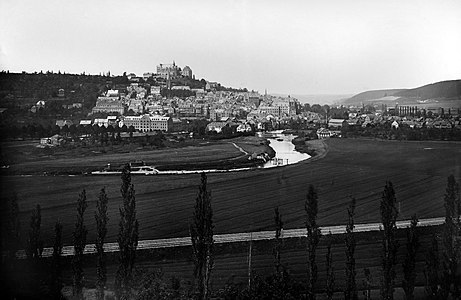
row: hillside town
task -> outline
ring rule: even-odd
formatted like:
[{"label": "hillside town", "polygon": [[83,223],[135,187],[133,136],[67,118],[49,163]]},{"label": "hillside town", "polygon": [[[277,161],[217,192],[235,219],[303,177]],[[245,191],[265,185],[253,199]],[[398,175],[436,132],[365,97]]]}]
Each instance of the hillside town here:
[{"label": "hillside town", "polygon": [[[190,123],[201,119],[205,132],[217,134],[234,134],[279,129],[301,129],[313,131],[312,137],[317,138],[339,137],[356,128],[368,129],[376,127],[391,129],[405,128],[414,129],[461,129],[460,108],[425,107],[401,105],[389,106],[383,104],[379,105],[346,106],[341,104],[336,105],[302,104],[298,99],[288,96],[275,96],[245,89],[224,88],[220,83],[196,79],[191,68],[187,65],[181,68],[174,62],[170,64],[159,64],[154,72],[147,72],[139,76],[133,73],[114,76],[109,73],[98,77],[103,82],[93,94],[85,99],[76,95],[77,91],[54,85],[52,89],[41,93],[33,93],[32,97],[25,97],[20,90],[1,91],[6,95],[3,100],[1,110],[3,127],[47,127],[39,119],[48,119],[48,125],[66,131],[71,128],[93,126],[117,128],[141,133],[158,132],[192,133]],[[54,145],[47,136],[40,136],[46,145]],[[41,73],[34,76],[66,76],[69,74],[45,74]],[[15,111],[14,118],[6,116]],[[8,132],[22,131],[20,129],[13,129]],[[26,76],[33,76],[34,74],[16,74]],[[2,76],[10,75],[3,71]],[[39,130],[45,134],[46,130]]]}]

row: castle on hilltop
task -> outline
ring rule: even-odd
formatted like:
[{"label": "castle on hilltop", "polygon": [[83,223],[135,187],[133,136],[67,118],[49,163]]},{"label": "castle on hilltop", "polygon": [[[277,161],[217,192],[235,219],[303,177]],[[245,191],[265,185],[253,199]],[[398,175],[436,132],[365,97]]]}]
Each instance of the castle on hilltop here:
[{"label": "castle on hilltop", "polygon": [[192,70],[189,66],[185,66],[183,70],[176,65],[174,60],[172,64],[159,64],[157,67],[157,74],[163,78],[166,79],[172,79],[181,76],[181,75],[185,77],[192,78],[193,76]]}]

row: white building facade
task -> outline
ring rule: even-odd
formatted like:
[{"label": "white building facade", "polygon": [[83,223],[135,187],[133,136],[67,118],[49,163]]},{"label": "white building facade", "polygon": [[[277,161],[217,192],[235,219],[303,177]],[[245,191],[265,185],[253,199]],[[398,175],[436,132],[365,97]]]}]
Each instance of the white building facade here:
[{"label": "white building facade", "polygon": [[159,131],[163,131],[167,132],[172,131],[173,127],[173,122],[171,117],[167,117],[155,115],[153,116],[146,114],[139,116],[126,116],[123,121],[123,125],[125,125],[128,127],[133,126],[137,131],[144,132]]}]

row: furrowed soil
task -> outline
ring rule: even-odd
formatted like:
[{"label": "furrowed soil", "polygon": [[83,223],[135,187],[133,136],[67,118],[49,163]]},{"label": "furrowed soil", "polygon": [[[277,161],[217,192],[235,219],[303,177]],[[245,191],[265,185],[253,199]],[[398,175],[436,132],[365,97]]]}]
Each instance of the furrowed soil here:
[{"label": "furrowed soil", "polygon": [[[459,183],[461,178],[461,143],[445,142],[411,142],[352,139],[331,139],[326,141],[309,141],[303,148],[308,151],[316,150],[319,155],[295,165],[276,168],[233,173],[208,174],[209,187],[211,191],[215,234],[265,230],[273,230],[273,208],[279,205],[285,229],[302,228],[305,220],[304,203],[308,185],[312,184],[317,188],[319,196],[319,212],[318,219],[320,226],[345,224],[347,219],[346,209],[351,197],[357,198],[355,223],[380,222],[379,205],[385,181],[392,181],[399,204],[399,219],[409,219],[414,212],[421,218],[439,217],[444,215],[443,199],[448,175],[453,174]],[[95,237],[94,210],[99,189],[105,187],[109,196],[108,242],[116,242],[119,220],[118,209],[121,204],[119,177],[73,176],[1,176],[2,202],[14,193],[18,194],[22,234],[23,239],[27,236],[30,213],[38,202],[42,207],[42,236],[46,246],[52,246],[53,224],[58,219],[64,224],[64,244],[71,244],[76,215],[76,202],[80,191],[86,188],[89,204],[84,221],[89,231],[88,242],[93,244]],[[150,239],[187,236],[200,177],[195,175],[132,176],[136,191],[137,215],[140,225],[140,239]],[[183,286],[191,286],[193,265],[190,247],[173,248],[137,251],[137,267],[152,269],[162,268],[166,281],[172,276],[180,278]],[[217,244],[212,283],[215,291],[229,282],[245,285],[248,279],[248,255],[249,243]],[[356,267],[358,288],[363,290],[364,268],[371,269],[373,297],[378,299],[381,270],[381,234],[377,232],[357,233]],[[305,282],[307,257],[305,239],[297,238],[285,240],[282,252],[282,260],[294,278]],[[252,273],[265,277],[273,271],[273,241],[253,242]],[[421,246],[417,256],[417,299],[424,298],[424,258],[433,235],[437,235],[440,247],[440,227],[418,228],[421,238]],[[335,235],[333,247],[333,257],[337,289],[336,298],[343,298],[345,256],[344,235]],[[323,237],[317,252],[319,276],[317,290],[322,293],[325,285],[325,258],[327,237]],[[396,285],[400,287],[403,274],[401,265],[405,256],[405,231],[398,230],[399,242]],[[93,287],[95,280],[95,256],[85,256],[85,287]],[[117,253],[108,256],[108,288],[112,286],[117,266]],[[66,283],[71,283],[70,257],[64,260]],[[403,298],[401,289],[396,289],[396,298]]]},{"label": "furrowed soil", "polygon": [[[169,283],[172,276],[179,278],[183,287],[190,287],[193,281],[193,263],[191,246],[174,248],[147,250],[137,251],[136,266],[138,270],[143,269],[152,271],[158,269],[162,270],[164,282]],[[248,282],[248,272],[249,242],[236,243],[215,245],[214,265],[211,283],[215,292],[230,283],[239,285],[242,290]],[[374,299],[379,298],[379,291],[381,276],[382,233],[376,232],[355,233],[357,245],[355,254],[356,264],[356,283],[359,291],[365,290],[365,283],[364,269],[369,269],[371,273],[371,287],[373,291]],[[322,236],[316,255],[316,260],[318,268],[318,278],[316,288],[321,300],[325,290],[326,274],[325,261],[327,244],[331,239],[332,243],[333,266],[335,278],[335,299],[343,299],[343,291],[346,279],[345,270],[346,263],[344,234],[331,236]],[[306,284],[307,255],[305,238],[291,238],[283,241],[281,252],[281,261],[288,270],[292,278]],[[424,272],[426,251],[430,248],[431,238],[437,236],[441,250],[440,234],[442,226],[434,227],[418,228],[417,232],[420,237],[420,247],[416,257],[416,286],[419,287],[415,293],[417,299],[424,298],[425,294],[423,287],[425,282]],[[251,275],[263,278],[274,272],[273,240],[269,241],[255,241],[252,245],[252,252]],[[406,231],[400,228],[397,232],[397,238],[399,245],[396,262],[396,287],[400,287],[403,279],[402,265],[406,254]],[[84,260],[85,286],[89,288],[94,287],[96,280],[96,257],[92,255],[86,255]],[[112,289],[118,264],[118,253],[112,253],[107,255],[108,263],[108,289]],[[64,281],[71,286],[72,280],[71,258],[63,258],[64,272]],[[395,293],[397,299],[403,298],[403,291],[398,288]],[[360,291],[359,297],[363,296]]]},{"label": "furrowed soil", "polygon": [[[207,174],[211,192],[215,234],[267,230],[273,227],[273,208],[279,205],[286,229],[304,227],[305,214],[304,203],[309,183],[318,190],[319,202],[318,222],[322,226],[340,224],[345,224],[347,219],[346,208],[352,196],[357,200],[356,223],[376,222],[380,220],[379,205],[385,181],[393,181],[400,210],[399,219],[409,219],[415,212],[419,218],[439,217],[444,215],[443,197],[448,176],[453,173],[459,183],[461,176],[461,143],[445,142],[418,142],[347,139],[329,139],[325,144],[315,141],[317,147],[327,145],[324,154],[293,165],[269,169],[262,169],[240,172]],[[76,203],[79,194],[84,188],[87,192],[88,204],[85,223],[89,231],[88,241],[95,241],[95,222],[93,217],[100,188],[105,188],[109,197],[109,216],[107,242],[116,242],[121,201],[120,190],[120,178],[116,176],[1,176],[2,201],[16,193],[18,197],[22,235],[24,239],[27,235],[30,215],[37,203],[42,206],[42,237],[47,247],[52,245],[54,223],[59,219],[63,225],[64,244],[70,244],[76,218]],[[137,217],[140,225],[140,239],[150,239],[188,236],[191,218],[200,179],[200,174],[185,175],[137,176],[132,177],[136,192]],[[189,154],[206,160],[206,154],[197,149],[190,149]],[[187,154],[177,154],[183,160],[187,159]],[[133,160],[139,158],[133,153]]]}]

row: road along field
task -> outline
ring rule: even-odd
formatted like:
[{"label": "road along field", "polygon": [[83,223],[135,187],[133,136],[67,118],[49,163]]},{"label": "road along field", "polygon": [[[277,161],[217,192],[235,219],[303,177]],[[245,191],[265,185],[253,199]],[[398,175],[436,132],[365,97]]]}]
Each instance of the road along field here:
[{"label": "road along field", "polygon": [[[326,142],[329,151],[324,158],[303,161],[297,164],[278,168],[229,173],[209,174],[208,179],[214,214],[215,234],[268,230],[273,229],[273,208],[279,205],[286,229],[300,228],[304,226],[304,203],[308,185],[313,184],[319,191],[319,225],[324,226],[346,223],[346,209],[351,197],[357,198],[356,223],[379,222],[379,203],[386,179],[393,182],[400,209],[400,219],[409,219],[414,212],[421,218],[441,217],[444,213],[443,200],[447,177],[453,173],[459,183],[461,176],[461,143],[445,142],[409,142],[348,139],[331,139]],[[30,214],[38,202],[42,208],[42,236],[47,246],[52,245],[53,225],[58,218],[64,225],[64,244],[70,244],[76,218],[76,202],[80,191],[86,188],[89,204],[86,216],[86,224],[89,230],[88,242],[95,240],[94,210],[99,190],[105,186],[109,197],[108,242],[115,242],[118,231],[120,196],[120,177],[73,176],[33,176],[29,177],[2,176],[2,199],[14,193],[18,193],[22,228],[25,238]],[[134,176],[133,181],[136,190],[137,214],[140,225],[140,240],[187,236],[199,183],[200,175],[188,175]],[[228,145],[239,152],[233,145]]]}]

